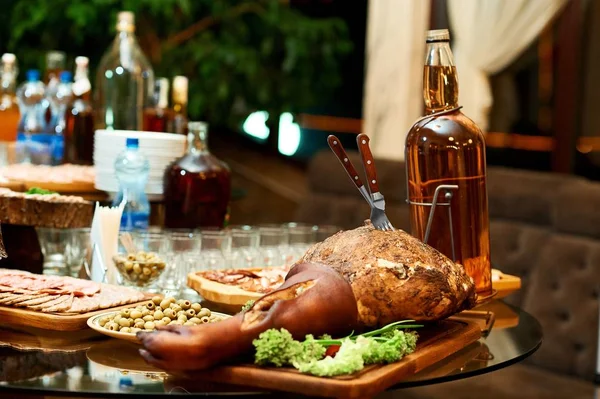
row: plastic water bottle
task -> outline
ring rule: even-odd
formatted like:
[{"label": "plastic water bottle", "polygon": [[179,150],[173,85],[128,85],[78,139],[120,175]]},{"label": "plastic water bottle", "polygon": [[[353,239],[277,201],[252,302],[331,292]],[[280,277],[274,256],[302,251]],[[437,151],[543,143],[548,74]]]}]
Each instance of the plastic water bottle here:
[{"label": "plastic water bottle", "polygon": [[72,82],[72,73],[69,71],[62,71],[59,76],[59,83],[52,88],[48,94],[51,112],[51,127],[48,133],[53,135],[52,148],[52,158],[53,164],[60,164],[64,156],[64,147],[66,124],[66,113],[67,107],[71,104],[73,97]]},{"label": "plastic water bottle", "polygon": [[37,70],[28,70],[26,74],[26,81],[20,85],[17,91],[17,95],[21,116],[21,120],[17,137],[17,148],[18,160],[22,162],[40,164],[51,164],[51,159],[50,147],[52,140],[52,136],[44,133],[45,128],[44,111],[42,104],[45,94],[45,86],[39,79],[41,73]]},{"label": "plastic water bottle", "polygon": [[115,163],[115,172],[120,188],[118,193],[113,202],[113,206],[118,206],[123,200],[125,204],[121,222],[121,229],[126,231],[136,229],[147,229],[149,224],[150,206],[148,199],[145,193],[145,186],[147,181],[150,168],[149,162],[145,156],[139,151],[139,140],[134,138],[128,138],[126,141],[126,149],[117,156]]}]

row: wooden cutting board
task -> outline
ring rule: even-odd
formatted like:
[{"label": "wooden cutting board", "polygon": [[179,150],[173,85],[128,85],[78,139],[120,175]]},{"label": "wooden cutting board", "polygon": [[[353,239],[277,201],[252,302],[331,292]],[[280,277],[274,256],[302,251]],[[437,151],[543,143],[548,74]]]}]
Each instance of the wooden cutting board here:
[{"label": "wooden cutting board", "polygon": [[65,315],[40,312],[5,306],[0,306],[0,320],[4,323],[20,326],[32,327],[41,329],[59,331],[75,331],[87,329],[87,320],[91,317],[108,311],[112,311],[136,306],[145,303],[147,299],[142,301],[111,308],[103,309],[91,312],[74,315]]},{"label": "wooden cutting board", "polygon": [[332,378],[323,378],[301,374],[297,370],[290,368],[263,368],[252,365],[234,365],[220,367],[186,376],[191,380],[205,382],[212,382],[260,388],[275,391],[284,391],[313,396],[352,398],[370,398],[424,369],[442,360],[475,342],[481,337],[480,327],[476,322],[448,319],[418,331],[420,335],[416,351],[399,362],[388,365],[371,365],[354,375]]},{"label": "wooden cutting board", "polygon": [[220,304],[238,306],[240,307],[250,300],[255,300],[263,296],[264,294],[247,291],[235,286],[224,284],[203,278],[193,273],[189,273],[187,282],[188,286],[196,291],[205,299],[213,303]]}]

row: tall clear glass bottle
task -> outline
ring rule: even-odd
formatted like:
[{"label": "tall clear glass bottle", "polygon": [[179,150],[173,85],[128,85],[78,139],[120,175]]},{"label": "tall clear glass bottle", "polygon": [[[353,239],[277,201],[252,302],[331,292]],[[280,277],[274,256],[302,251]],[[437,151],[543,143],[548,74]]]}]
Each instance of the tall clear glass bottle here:
[{"label": "tall clear glass bottle", "polygon": [[0,110],[0,141],[16,141],[19,122],[20,120],[20,113],[16,95],[16,80],[18,73],[18,69],[16,57],[13,53],[6,53],[2,55],[1,62]]},{"label": "tall clear glass bottle", "polygon": [[65,162],[91,165],[93,161],[94,125],[94,117],[91,102],[91,84],[89,78],[89,60],[87,57],[79,56],[75,60],[75,71],[74,82],[72,86],[74,100],[71,107],[67,110],[66,117],[65,150]]},{"label": "tall clear glass bottle", "polygon": [[188,122],[188,151],[186,155],[174,162],[165,174],[164,192],[165,212],[165,227],[172,228],[223,227],[227,223],[229,204],[231,192],[231,173],[228,165],[210,153],[208,146],[208,125],[203,122]]},{"label": "tall clear glass bottle", "polygon": [[[489,224],[486,178],[486,157],[484,136],[474,122],[458,110],[458,78],[449,42],[449,34],[447,30],[428,31],[426,58],[424,69],[424,96],[426,116],[418,120],[410,130],[406,140],[405,153],[412,234],[464,266],[466,271],[474,280],[479,296],[492,293],[491,278]],[[435,209],[432,216],[431,211],[435,202]],[[443,114],[427,116],[439,112]]]},{"label": "tall clear glass bottle", "polygon": [[97,70],[94,109],[96,113],[95,123],[97,129],[120,130],[142,130],[143,124],[143,109],[149,105],[154,81],[154,75],[151,65],[140,48],[135,35],[134,13],[121,11],[118,15],[117,27],[117,34],[112,44],[102,58]]}]

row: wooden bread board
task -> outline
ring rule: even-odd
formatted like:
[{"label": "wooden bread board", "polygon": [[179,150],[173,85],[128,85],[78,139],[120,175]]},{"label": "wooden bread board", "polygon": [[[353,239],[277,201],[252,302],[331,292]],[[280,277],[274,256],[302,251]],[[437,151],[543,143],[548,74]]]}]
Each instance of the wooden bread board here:
[{"label": "wooden bread board", "polygon": [[387,365],[374,365],[365,367],[362,371],[353,375],[333,378],[323,378],[302,374],[291,368],[264,368],[248,364],[224,366],[186,376],[195,381],[221,383],[266,389],[273,391],[283,391],[299,393],[311,396],[354,398],[370,398],[424,369],[442,360],[475,342],[481,337],[480,326],[475,322],[464,320],[453,320],[449,319],[419,330],[420,336],[416,351],[399,362]]},{"label": "wooden bread board", "polygon": [[193,273],[189,273],[187,283],[189,287],[195,290],[205,299],[213,303],[227,305],[242,306],[250,300],[255,300],[266,294],[264,294],[247,291],[235,286],[224,284],[203,278]]},{"label": "wooden bread board", "polygon": [[63,331],[77,331],[87,329],[87,320],[91,317],[108,311],[112,311],[136,306],[145,303],[147,299],[125,305],[79,314],[62,315],[55,313],[46,313],[18,308],[5,306],[0,306],[0,320],[5,323],[17,326],[21,326],[32,327],[46,330]]}]

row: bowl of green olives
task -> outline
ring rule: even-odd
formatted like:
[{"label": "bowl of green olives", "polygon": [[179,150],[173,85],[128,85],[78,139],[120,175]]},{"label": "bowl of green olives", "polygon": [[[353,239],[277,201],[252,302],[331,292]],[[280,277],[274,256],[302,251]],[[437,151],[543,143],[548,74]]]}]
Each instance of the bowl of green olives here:
[{"label": "bowl of green olives", "polygon": [[119,254],[113,257],[114,264],[122,277],[130,284],[140,287],[145,287],[157,280],[166,269],[166,262],[157,254],[153,252],[138,251],[126,254]]},{"label": "bowl of green olives", "polygon": [[89,327],[105,335],[133,342],[139,342],[135,334],[140,331],[152,331],[159,327],[170,325],[194,326],[221,321],[232,316],[221,313],[213,312],[209,309],[191,301],[182,299],[178,300],[172,297],[155,296],[144,304],[116,311],[108,312],[91,317],[87,323]]}]

